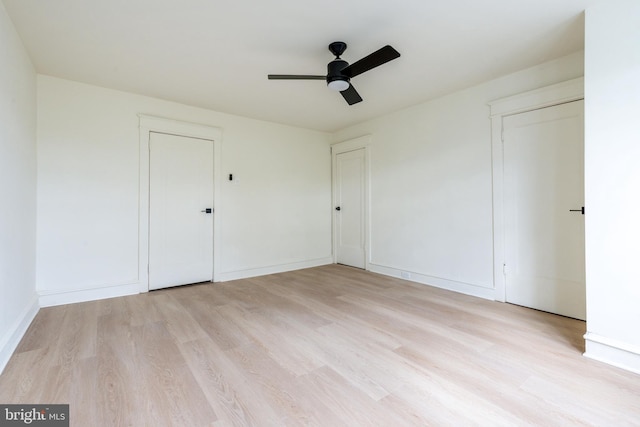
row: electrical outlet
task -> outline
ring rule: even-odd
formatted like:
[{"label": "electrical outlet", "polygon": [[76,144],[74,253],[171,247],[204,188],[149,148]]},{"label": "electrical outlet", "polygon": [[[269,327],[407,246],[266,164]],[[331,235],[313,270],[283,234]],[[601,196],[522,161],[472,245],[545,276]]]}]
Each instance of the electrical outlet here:
[{"label": "electrical outlet", "polygon": [[401,278],[406,279],[411,279],[411,274],[408,272],[403,271],[402,273],[401,271]]}]

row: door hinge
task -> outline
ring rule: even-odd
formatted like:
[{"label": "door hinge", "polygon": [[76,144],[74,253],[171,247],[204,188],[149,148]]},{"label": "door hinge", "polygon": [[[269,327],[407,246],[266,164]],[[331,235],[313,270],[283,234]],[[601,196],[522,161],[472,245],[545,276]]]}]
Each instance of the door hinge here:
[{"label": "door hinge", "polygon": [[505,275],[507,275],[507,265],[505,264],[503,264],[503,275],[507,276]]}]

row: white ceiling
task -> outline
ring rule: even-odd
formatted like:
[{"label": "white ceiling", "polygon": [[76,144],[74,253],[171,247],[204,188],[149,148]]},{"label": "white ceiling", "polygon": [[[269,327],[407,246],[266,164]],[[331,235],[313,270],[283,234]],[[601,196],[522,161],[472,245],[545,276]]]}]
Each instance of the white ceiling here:
[{"label": "white ceiling", "polygon": [[[238,115],[326,131],[331,131],[583,49],[584,43],[584,9],[597,0],[221,0],[2,0],[39,73],[141,94]],[[342,58],[351,63],[389,43],[401,53],[401,58],[354,78],[352,82],[365,101],[349,107],[339,94],[328,89],[323,81],[268,81],[267,74],[326,74],[326,63],[334,59],[326,46],[333,41],[344,41],[349,45]]]}]

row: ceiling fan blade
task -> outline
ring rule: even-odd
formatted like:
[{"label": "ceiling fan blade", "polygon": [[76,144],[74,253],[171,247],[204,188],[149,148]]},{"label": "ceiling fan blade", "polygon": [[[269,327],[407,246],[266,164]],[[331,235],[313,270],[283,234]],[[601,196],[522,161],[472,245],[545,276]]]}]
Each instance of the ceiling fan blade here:
[{"label": "ceiling fan blade", "polygon": [[361,97],[351,83],[349,87],[345,90],[340,92],[343,97],[348,104],[351,105],[358,103],[362,101]]},{"label": "ceiling fan blade", "polygon": [[388,62],[401,56],[400,53],[396,51],[392,46],[387,45],[382,48],[363,58],[344,68],[341,73],[350,78],[356,76]]},{"label": "ceiling fan blade", "polygon": [[269,80],[326,80],[326,76],[312,75],[289,75],[273,74],[269,74],[268,77]]}]

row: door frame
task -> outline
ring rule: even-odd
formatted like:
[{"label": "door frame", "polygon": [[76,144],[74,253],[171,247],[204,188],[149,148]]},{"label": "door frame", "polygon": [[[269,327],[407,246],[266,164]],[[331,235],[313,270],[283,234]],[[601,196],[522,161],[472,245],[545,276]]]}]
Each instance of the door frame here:
[{"label": "door frame", "polygon": [[337,155],[361,149],[364,149],[364,210],[364,241],[365,263],[365,270],[370,271],[370,210],[370,187],[370,153],[371,135],[366,135],[336,143],[331,146],[332,165],[332,204],[331,208],[332,216],[332,248],[333,264],[337,263],[337,215],[335,209],[337,205]]},{"label": "door frame", "polygon": [[493,216],[493,254],[494,266],[493,270],[494,288],[494,300],[506,302],[506,284],[504,272],[505,260],[505,243],[503,191],[504,187],[503,120],[508,116],[584,99],[584,78],[581,77],[512,96],[495,100],[488,103],[490,111],[492,142],[492,174]]},{"label": "door frame", "polygon": [[149,292],[149,231],[150,161],[149,149],[151,132],[161,133],[209,140],[213,141],[214,159],[214,184],[213,205],[214,209],[213,228],[213,262],[212,281],[217,281],[216,273],[220,258],[219,243],[220,216],[216,212],[219,208],[218,202],[222,180],[221,171],[221,152],[222,132],[220,128],[194,123],[184,122],[150,115],[138,114],[139,120],[139,250],[138,273],[140,288],[139,292]]}]

